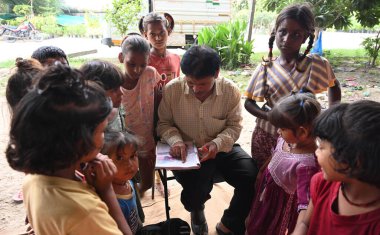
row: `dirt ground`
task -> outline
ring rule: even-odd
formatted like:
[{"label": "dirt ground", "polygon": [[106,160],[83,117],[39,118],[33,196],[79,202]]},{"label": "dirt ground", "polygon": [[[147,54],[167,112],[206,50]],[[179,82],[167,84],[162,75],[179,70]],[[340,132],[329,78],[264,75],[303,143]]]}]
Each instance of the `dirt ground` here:
[{"label": "dirt ground", "polygon": [[[7,164],[4,152],[8,140],[9,122],[9,111],[3,93],[0,98],[0,199],[0,234],[19,234],[24,229],[23,226],[25,215],[23,204],[13,202],[12,197],[21,187],[23,178],[23,174],[12,170]],[[361,99],[368,99],[380,101],[380,68],[376,68],[368,70],[363,68],[354,68],[348,64],[344,64],[340,67],[335,69],[336,75],[342,86],[342,91],[343,101],[350,102]],[[212,196],[214,197],[206,204],[206,216],[209,222],[210,234],[214,234],[216,229],[213,229],[227,206],[234,189],[225,183],[215,185]],[[165,220],[164,205],[163,198],[156,194],[154,201],[150,197],[150,192],[148,191],[143,201],[147,219],[146,224],[155,223]],[[171,180],[170,184],[171,192],[170,201],[172,217],[179,217],[189,221],[189,214],[184,210],[179,201],[180,186]],[[254,118],[244,110],[243,130],[239,142],[248,153],[250,152],[250,139],[254,125]],[[327,100],[326,94],[322,94],[317,97],[325,107]],[[7,75],[8,71],[0,69],[0,75]]]}]

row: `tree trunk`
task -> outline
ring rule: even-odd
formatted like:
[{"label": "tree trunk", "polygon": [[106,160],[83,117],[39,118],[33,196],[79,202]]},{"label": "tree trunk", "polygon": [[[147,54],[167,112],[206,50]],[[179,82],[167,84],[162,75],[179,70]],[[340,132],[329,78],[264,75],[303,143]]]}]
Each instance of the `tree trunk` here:
[{"label": "tree trunk", "polygon": [[251,41],[252,37],[252,30],[253,26],[254,14],[255,10],[256,0],[252,0],[251,9],[250,17],[248,27],[248,41]]}]

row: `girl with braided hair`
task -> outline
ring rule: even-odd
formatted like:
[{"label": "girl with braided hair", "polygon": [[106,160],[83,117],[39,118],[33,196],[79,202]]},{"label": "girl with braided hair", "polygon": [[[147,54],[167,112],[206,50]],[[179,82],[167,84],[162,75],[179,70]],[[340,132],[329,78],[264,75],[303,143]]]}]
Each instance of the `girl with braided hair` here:
[{"label": "girl with braided hair", "polygon": [[[282,10],[277,17],[273,31],[269,40],[269,53],[267,58],[258,66],[254,72],[245,94],[247,98],[245,102],[245,108],[253,115],[257,117],[256,124],[252,137],[251,152],[253,158],[255,158],[259,167],[263,166],[270,156],[273,149],[277,141],[276,127],[269,123],[268,118],[268,112],[279,99],[292,93],[305,89],[315,94],[328,90],[329,101],[329,105],[340,101],[341,93],[339,84],[328,61],[324,58],[314,54],[308,54],[313,46],[315,26],[314,17],[309,4],[295,4],[287,7]],[[277,57],[273,57],[272,51],[274,40],[281,54]],[[308,44],[304,53],[300,54],[300,48],[308,39]],[[256,102],[267,102],[261,109]]]}]

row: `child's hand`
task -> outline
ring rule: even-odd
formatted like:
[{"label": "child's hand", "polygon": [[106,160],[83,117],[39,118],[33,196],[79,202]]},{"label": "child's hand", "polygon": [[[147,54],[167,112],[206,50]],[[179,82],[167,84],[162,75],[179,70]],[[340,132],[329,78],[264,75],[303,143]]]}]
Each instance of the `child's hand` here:
[{"label": "child's hand", "polygon": [[198,152],[200,157],[200,162],[202,162],[206,161],[210,159],[214,159],[216,157],[217,151],[217,147],[215,143],[211,141],[207,143],[200,148],[198,148]]},{"label": "child's hand", "polygon": [[97,192],[101,192],[109,190],[112,187],[112,183],[113,177],[117,171],[117,169],[112,160],[107,157],[107,156],[100,154],[98,154],[96,158],[92,161],[88,163],[88,165],[86,169],[84,169],[84,174],[86,177],[87,182],[95,188]]}]

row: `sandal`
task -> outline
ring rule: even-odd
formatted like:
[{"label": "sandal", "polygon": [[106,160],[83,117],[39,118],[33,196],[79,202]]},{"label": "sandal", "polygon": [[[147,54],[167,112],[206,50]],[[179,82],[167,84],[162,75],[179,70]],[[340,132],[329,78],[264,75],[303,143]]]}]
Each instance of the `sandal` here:
[{"label": "sandal", "polygon": [[20,203],[23,202],[23,191],[20,189],[12,198],[14,202]]}]

